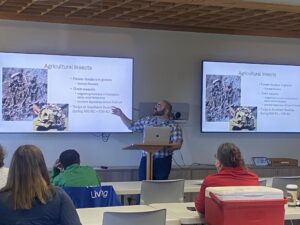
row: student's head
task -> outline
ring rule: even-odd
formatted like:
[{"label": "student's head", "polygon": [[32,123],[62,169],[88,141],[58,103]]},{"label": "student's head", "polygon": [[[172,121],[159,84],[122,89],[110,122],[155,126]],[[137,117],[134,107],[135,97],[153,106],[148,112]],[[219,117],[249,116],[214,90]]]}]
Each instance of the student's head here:
[{"label": "student's head", "polygon": [[51,188],[49,176],[42,152],[39,148],[33,145],[23,145],[18,147],[14,154],[12,158],[10,167],[6,186],[4,187],[2,191],[7,191],[11,192],[12,200],[12,207],[15,209],[31,209],[33,202],[37,199],[42,203],[46,203],[47,199],[51,198]]},{"label": "student's head", "polygon": [[172,107],[171,103],[166,100],[161,100],[159,101],[158,101],[154,107],[154,113],[152,113],[156,116],[165,116],[169,118],[171,118],[172,114]]},{"label": "student's head", "polygon": [[67,168],[69,166],[73,164],[80,164],[80,156],[78,152],[76,150],[72,149],[67,149],[69,150],[66,150],[60,154],[59,159],[60,162],[63,167],[63,168]]},{"label": "student's head", "polygon": [[5,153],[3,148],[0,144],[0,167],[1,169],[4,165],[4,161]]},{"label": "student's head", "polygon": [[220,167],[234,167],[232,168],[239,167],[243,167],[245,166],[243,158],[242,158],[240,150],[235,144],[231,143],[222,143],[218,148],[218,150],[216,156],[216,160],[217,158],[216,164],[217,168]]}]

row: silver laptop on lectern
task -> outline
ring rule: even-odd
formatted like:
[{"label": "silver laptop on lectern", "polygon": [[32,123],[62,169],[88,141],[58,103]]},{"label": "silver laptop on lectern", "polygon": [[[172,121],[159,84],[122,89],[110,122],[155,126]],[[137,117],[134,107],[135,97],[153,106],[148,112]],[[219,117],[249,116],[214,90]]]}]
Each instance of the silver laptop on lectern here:
[{"label": "silver laptop on lectern", "polygon": [[144,144],[162,145],[166,145],[170,143],[171,127],[157,127],[149,126],[144,128],[143,141]]}]

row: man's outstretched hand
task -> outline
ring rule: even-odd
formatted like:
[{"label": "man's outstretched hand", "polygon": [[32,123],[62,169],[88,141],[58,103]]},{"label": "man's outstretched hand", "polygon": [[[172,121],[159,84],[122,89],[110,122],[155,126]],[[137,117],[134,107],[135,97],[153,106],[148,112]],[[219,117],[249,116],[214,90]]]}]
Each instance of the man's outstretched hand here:
[{"label": "man's outstretched hand", "polygon": [[122,116],[123,114],[122,110],[119,108],[112,106],[112,114],[119,116]]}]

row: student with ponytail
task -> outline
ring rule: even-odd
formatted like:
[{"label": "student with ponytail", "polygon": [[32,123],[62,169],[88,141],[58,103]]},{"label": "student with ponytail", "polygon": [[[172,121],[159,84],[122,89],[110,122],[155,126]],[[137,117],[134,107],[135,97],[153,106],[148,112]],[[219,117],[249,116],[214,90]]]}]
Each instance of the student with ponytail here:
[{"label": "student with ponytail", "polygon": [[209,175],[206,177],[201,185],[200,191],[198,195],[195,200],[195,206],[198,212],[205,215],[205,203],[204,205],[205,197],[205,190],[207,187],[230,186],[259,186],[258,176],[254,173],[248,169],[246,167],[240,151],[238,147],[234,144],[230,143],[224,143],[219,146],[218,150],[216,156],[215,154],[216,160],[215,165],[217,169],[218,173]]}]

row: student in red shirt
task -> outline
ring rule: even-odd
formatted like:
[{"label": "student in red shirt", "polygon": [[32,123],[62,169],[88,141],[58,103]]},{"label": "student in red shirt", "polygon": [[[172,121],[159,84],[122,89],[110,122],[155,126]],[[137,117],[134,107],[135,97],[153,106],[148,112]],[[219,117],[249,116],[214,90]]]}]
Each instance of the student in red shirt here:
[{"label": "student in red shirt", "polygon": [[240,151],[238,147],[234,144],[230,143],[224,143],[219,146],[217,153],[215,156],[216,158],[216,163],[215,163],[218,173],[209,175],[206,177],[201,185],[200,191],[198,195],[195,200],[195,206],[198,212],[205,215],[205,190],[207,187],[228,186],[259,186],[258,176],[254,173],[249,170],[245,167],[245,164]]}]

